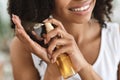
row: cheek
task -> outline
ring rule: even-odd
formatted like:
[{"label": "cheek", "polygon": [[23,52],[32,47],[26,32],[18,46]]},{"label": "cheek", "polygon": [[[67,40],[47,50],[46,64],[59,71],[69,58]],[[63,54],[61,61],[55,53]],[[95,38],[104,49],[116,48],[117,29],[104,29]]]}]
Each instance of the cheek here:
[{"label": "cheek", "polygon": [[70,0],[55,0],[55,4],[58,6],[59,5],[60,6],[64,6],[69,4],[70,2]]},{"label": "cheek", "polygon": [[63,0],[55,0],[55,5],[54,14],[58,16],[63,15],[65,12],[67,3]]},{"label": "cheek", "polygon": [[68,5],[70,1],[68,0],[55,0],[55,10],[61,10],[61,11],[67,8],[67,4]]}]

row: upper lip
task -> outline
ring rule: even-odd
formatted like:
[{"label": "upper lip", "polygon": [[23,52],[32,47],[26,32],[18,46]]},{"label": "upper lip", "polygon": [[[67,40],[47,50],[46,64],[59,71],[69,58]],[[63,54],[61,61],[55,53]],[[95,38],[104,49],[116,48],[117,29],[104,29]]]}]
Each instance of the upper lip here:
[{"label": "upper lip", "polygon": [[86,1],[82,1],[78,2],[79,4],[71,6],[69,9],[80,8],[87,5],[91,4],[92,0],[84,0]]}]

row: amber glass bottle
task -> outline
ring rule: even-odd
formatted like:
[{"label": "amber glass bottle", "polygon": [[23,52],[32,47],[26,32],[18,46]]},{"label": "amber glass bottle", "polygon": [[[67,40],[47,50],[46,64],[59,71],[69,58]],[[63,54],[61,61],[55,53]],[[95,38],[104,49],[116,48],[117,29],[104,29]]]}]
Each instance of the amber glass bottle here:
[{"label": "amber glass bottle", "polygon": [[[76,73],[73,68],[72,63],[68,55],[64,53],[60,55],[57,59],[56,63],[62,75],[65,79],[70,77],[74,75]],[[50,24],[52,23],[45,23],[46,31],[47,33],[52,30],[55,28]],[[57,46],[58,49],[60,46]]]}]

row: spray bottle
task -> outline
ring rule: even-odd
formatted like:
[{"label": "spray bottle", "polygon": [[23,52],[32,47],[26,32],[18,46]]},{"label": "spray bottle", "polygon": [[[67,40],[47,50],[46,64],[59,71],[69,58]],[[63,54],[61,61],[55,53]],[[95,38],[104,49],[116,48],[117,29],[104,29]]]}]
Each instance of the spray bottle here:
[{"label": "spray bottle", "polygon": [[[76,73],[73,68],[72,63],[69,57],[66,53],[64,53],[60,55],[57,59],[56,63],[58,67],[58,68],[60,71],[62,75],[65,79],[70,77],[74,75]],[[52,30],[54,29],[53,25],[50,24],[52,23],[45,23],[46,31],[47,33]],[[61,47],[59,46],[56,47],[57,49]]]}]

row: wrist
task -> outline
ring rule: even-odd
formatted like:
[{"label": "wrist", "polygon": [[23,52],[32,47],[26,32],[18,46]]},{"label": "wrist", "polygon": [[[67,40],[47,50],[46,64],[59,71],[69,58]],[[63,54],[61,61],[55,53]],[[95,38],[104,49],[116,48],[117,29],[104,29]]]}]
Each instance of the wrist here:
[{"label": "wrist", "polygon": [[[88,75],[91,74],[92,68],[93,67],[89,64],[83,67],[79,70],[78,74],[81,76],[82,80],[87,80],[88,77],[89,79],[89,76]],[[91,80],[90,78],[89,80]],[[90,76],[91,76],[92,75],[90,75]],[[94,80],[94,79],[93,78],[93,80]]]},{"label": "wrist", "polygon": [[56,64],[49,64],[51,63],[47,64],[47,68],[45,74],[44,80],[61,80],[61,75],[59,70],[58,69]]},{"label": "wrist", "polygon": [[78,73],[80,76],[82,80],[102,80],[102,79],[93,69],[92,65],[88,64],[86,66],[82,67]]},{"label": "wrist", "polygon": [[81,68],[78,72],[80,74],[87,73],[85,72],[90,72],[92,70],[92,66],[89,64],[87,64],[82,67]]}]

